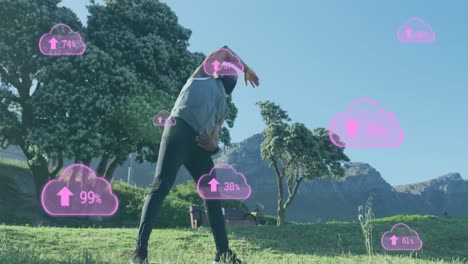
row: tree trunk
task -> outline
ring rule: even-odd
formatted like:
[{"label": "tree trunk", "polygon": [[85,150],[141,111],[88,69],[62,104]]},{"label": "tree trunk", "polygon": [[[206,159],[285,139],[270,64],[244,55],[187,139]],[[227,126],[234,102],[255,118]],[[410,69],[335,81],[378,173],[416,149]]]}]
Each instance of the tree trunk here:
[{"label": "tree trunk", "polygon": [[[290,192],[292,186],[289,185],[289,182],[287,187],[288,189],[288,197],[286,201],[283,205],[284,205],[284,209],[286,210],[294,199],[294,198],[296,195],[301,182],[302,182],[303,178],[302,177],[295,179],[295,185],[292,192]],[[292,181],[290,181],[291,183],[292,185]]]},{"label": "tree trunk", "polygon": [[284,208],[278,208],[277,215],[277,226],[281,226],[284,225],[285,221],[285,217],[286,211]]},{"label": "tree trunk", "polygon": [[[79,169],[77,167],[73,167],[72,172],[69,179],[68,185],[72,184],[73,183],[77,182],[76,179],[77,176],[79,172]],[[77,160],[76,159],[74,164],[78,164]]]},{"label": "tree trunk", "polygon": [[281,202],[278,198],[278,207],[276,219],[276,225],[279,226],[283,226],[286,221],[286,210],[281,203]]},{"label": "tree trunk", "polygon": [[280,225],[284,224],[285,209],[283,203],[283,188],[282,177],[277,177],[278,189],[278,198],[277,217],[277,226],[282,226]]},{"label": "tree trunk", "polygon": [[112,179],[114,171],[118,164],[118,158],[116,157],[114,157],[111,162],[105,173],[105,179],[110,182]]},{"label": "tree trunk", "polygon": [[[42,155],[28,151],[28,147],[23,144],[19,145],[19,146],[28,160],[28,165],[31,171],[36,191],[36,196],[40,202],[42,189],[49,180],[49,174],[48,163],[46,159]],[[34,162],[30,161],[34,160]]]},{"label": "tree trunk", "polygon": [[[42,205],[41,199],[42,193],[43,188],[49,180],[50,175],[47,161],[45,157],[33,151],[29,151],[28,147],[24,141],[20,141],[19,147],[20,147],[23,153],[26,157],[28,161],[28,165],[30,169],[32,175],[36,193],[35,196],[38,202],[38,204]],[[50,217],[46,213],[40,205],[39,208],[35,209],[39,218],[46,217]],[[38,218],[34,217],[35,218],[34,222],[38,220]]]},{"label": "tree trunk", "polygon": [[36,189],[36,194],[39,201],[42,193],[42,189],[48,181],[49,179],[49,174],[48,165],[45,158],[41,156],[39,156],[33,165],[30,164],[29,167],[33,176],[34,182]]},{"label": "tree trunk", "polygon": [[57,163],[54,169],[50,174],[50,178],[56,178],[56,177],[58,173],[63,167],[63,157],[62,153],[60,153],[56,163]]},{"label": "tree trunk", "polygon": [[97,176],[103,176],[105,174],[107,166],[109,160],[109,156],[107,154],[103,154],[99,163],[97,167],[97,168],[96,172]]},{"label": "tree trunk", "polygon": [[278,167],[276,160],[272,161],[275,172],[276,178],[277,178],[278,196],[277,218],[277,226],[280,226],[284,224],[285,219],[285,209],[283,205],[283,194],[284,196],[283,187],[283,178],[281,173]]},{"label": "tree trunk", "polygon": [[82,164],[88,167],[90,167],[90,164],[92,160],[92,158],[86,157],[82,159],[81,162]]}]

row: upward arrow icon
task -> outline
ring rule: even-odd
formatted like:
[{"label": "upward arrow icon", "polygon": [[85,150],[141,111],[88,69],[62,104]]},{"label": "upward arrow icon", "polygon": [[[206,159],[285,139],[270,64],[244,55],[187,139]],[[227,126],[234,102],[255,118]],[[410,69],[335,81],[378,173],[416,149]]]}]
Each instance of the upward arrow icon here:
[{"label": "upward arrow icon", "polygon": [[219,70],[219,66],[220,64],[216,59],[212,64],[214,68],[214,72],[215,71]]},{"label": "upward arrow icon", "polygon": [[58,197],[59,195],[61,199],[61,206],[63,207],[67,207],[69,206],[70,196],[73,196],[73,193],[65,186],[57,193]]},{"label": "upward arrow icon", "polygon": [[56,48],[56,46],[58,42],[55,38],[51,38],[53,39],[49,40],[50,46],[52,50],[55,50]]},{"label": "upward arrow icon", "polygon": [[210,186],[210,191],[212,192],[216,192],[217,190],[217,185],[220,183],[214,178],[208,183]]},{"label": "upward arrow icon", "polygon": [[411,37],[412,35],[413,30],[410,28],[409,27],[406,31],[408,37]]}]

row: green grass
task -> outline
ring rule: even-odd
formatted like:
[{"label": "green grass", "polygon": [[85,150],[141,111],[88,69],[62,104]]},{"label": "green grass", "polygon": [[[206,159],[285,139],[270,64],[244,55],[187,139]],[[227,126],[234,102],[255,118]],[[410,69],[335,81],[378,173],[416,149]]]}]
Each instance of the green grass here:
[{"label": "green grass", "polygon": [[396,215],[394,216],[386,217],[373,220],[373,222],[405,222],[421,220],[437,219],[437,217],[432,215]]},{"label": "green grass", "polygon": [[[392,227],[395,222],[389,221],[374,221],[373,245],[376,255],[371,258],[367,257],[359,223],[328,223],[290,224],[281,227],[271,226],[245,227],[229,228],[230,246],[248,263],[403,263],[468,263],[468,219],[441,219],[425,218],[405,223],[418,232],[425,245],[420,252],[385,252],[380,245],[380,235]],[[113,264],[128,263],[129,256],[134,246],[134,240],[137,230],[132,228],[125,229],[33,227],[2,225],[0,229],[0,260],[6,261],[1,263],[24,263],[43,264],[72,263],[106,263]],[[215,250],[211,235],[208,229],[154,229],[150,242],[150,255],[152,263],[211,263]]]},{"label": "green grass", "polygon": [[[239,254],[242,259],[249,263],[261,264],[284,263],[292,264],[299,263],[386,263],[390,264],[423,263],[468,263],[468,218],[460,219],[440,219],[434,216],[420,215],[399,215],[372,220],[373,229],[372,233],[374,254],[373,258],[367,255],[362,232],[359,223],[340,222],[334,221],[326,223],[309,223],[305,224],[291,223],[281,227],[275,227],[275,217],[265,216],[268,225],[255,227],[228,228],[231,248]],[[137,228],[71,228],[18,226],[0,225],[0,263],[43,264],[112,264],[129,263],[129,256],[134,247]],[[209,229],[203,228],[194,230],[186,228],[154,229],[150,242],[150,253],[151,263],[172,263],[176,264],[195,263],[211,263],[215,250]],[[424,243],[423,249],[418,252],[385,252],[380,245],[380,236],[398,222],[405,223],[418,232]],[[0,177],[12,174],[25,177],[30,175],[26,163],[0,160]],[[13,184],[2,180],[0,184],[0,196],[7,193]],[[123,192],[134,198],[138,196],[132,190]],[[116,185],[117,189],[127,190],[125,185]],[[62,218],[62,222],[68,222],[73,219]],[[131,214],[130,208],[126,208],[124,213]],[[173,213],[165,217],[171,219]]]},{"label": "green grass", "polygon": [[[22,169],[27,173],[29,174],[29,168],[26,162],[16,160],[4,159],[0,159],[0,166],[2,166],[2,169],[7,169],[7,167],[16,167]],[[1,170],[4,172],[7,172],[5,171]],[[11,169],[14,170],[15,168]]]}]

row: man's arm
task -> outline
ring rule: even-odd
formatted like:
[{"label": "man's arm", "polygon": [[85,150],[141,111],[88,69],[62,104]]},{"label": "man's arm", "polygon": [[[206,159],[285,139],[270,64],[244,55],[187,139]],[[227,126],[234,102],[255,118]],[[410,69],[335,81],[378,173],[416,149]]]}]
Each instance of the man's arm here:
[{"label": "man's arm", "polygon": [[[207,75],[203,69],[203,62],[194,72],[191,77],[209,77],[209,75]],[[225,46],[221,48],[223,48],[228,50],[233,54],[238,57],[242,64],[244,68],[244,73],[247,71],[248,67],[242,59],[233,51],[226,45]],[[224,62],[227,57],[227,56],[226,52],[221,52],[215,56],[218,61]],[[208,57],[210,57],[214,55],[219,49],[209,55]]]},{"label": "man's arm", "polygon": [[[244,68],[244,80],[246,87],[249,81],[253,88],[254,87],[259,86],[259,78],[253,70],[249,67],[247,65],[239,56],[226,45],[223,48],[228,50],[233,54],[238,57]],[[203,64],[201,64],[195,71],[192,76],[193,77],[209,77],[209,75],[207,75],[203,69]],[[225,52],[221,52],[216,59],[220,61],[224,61],[225,60],[227,55]],[[208,56],[212,56],[216,53],[215,52],[211,54]]]},{"label": "man's arm", "polygon": [[246,72],[249,67],[247,65],[242,59],[243,58],[241,58],[233,51],[226,45],[223,48],[228,50],[233,54],[238,57],[244,67],[244,73]]},{"label": "man's arm", "polygon": [[246,87],[249,81],[251,85],[253,86],[251,87],[255,87],[259,85],[259,79],[255,72],[250,68],[249,68],[243,60],[237,55],[226,45],[222,48],[224,48],[228,50],[238,57],[244,67],[244,79]]}]

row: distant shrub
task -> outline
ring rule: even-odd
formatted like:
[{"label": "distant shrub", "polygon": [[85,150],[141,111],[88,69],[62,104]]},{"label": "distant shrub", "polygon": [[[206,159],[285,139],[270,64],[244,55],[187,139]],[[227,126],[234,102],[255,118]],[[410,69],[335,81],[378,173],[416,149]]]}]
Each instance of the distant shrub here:
[{"label": "distant shrub", "polygon": [[[119,201],[119,207],[117,211],[113,216],[107,217],[84,217],[62,218],[52,218],[48,219],[48,224],[56,226],[79,227],[94,227],[98,226],[105,227],[138,227],[144,202],[149,189],[139,188],[122,182],[112,181],[111,183],[113,192],[117,197]],[[157,218],[155,228],[190,227],[189,208],[191,203],[177,198],[169,194],[164,201]]]},{"label": "distant shrub", "polygon": [[139,224],[139,220],[143,206],[144,201],[146,196],[147,190],[140,188],[121,182],[113,181],[112,186],[113,193],[118,197],[119,203],[119,207],[115,215],[110,218],[111,222],[114,224],[119,224],[125,226],[129,225],[134,226]]},{"label": "distant shrub", "polygon": [[196,189],[196,185],[194,181],[188,181],[184,184],[178,184],[175,188],[171,190],[170,195],[172,196],[191,203],[195,205],[201,205],[203,202]]},{"label": "distant shrub", "polygon": [[189,206],[190,208],[191,203],[186,201],[181,200],[170,195],[169,194],[164,202],[162,207],[157,218],[155,228],[167,228],[186,227],[190,227]]},{"label": "distant shrub", "polygon": [[[189,209],[190,205],[202,200],[196,197],[197,193],[193,187],[187,184],[188,185],[179,185],[169,193],[163,203],[162,207],[159,212],[157,217],[155,227],[160,228],[190,227]],[[149,189],[144,189],[136,187],[120,182],[113,182],[112,185],[115,193],[119,199],[120,203],[118,212],[115,215],[112,220],[117,223],[135,225],[137,226],[139,223],[144,202]]]},{"label": "distant shrub", "polygon": [[[117,211],[113,216],[93,217],[80,216],[68,217],[51,217],[44,213],[40,217],[43,221],[39,221],[41,225],[76,227],[91,227],[95,226],[108,227],[134,227],[139,225],[142,209],[148,189],[140,188],[118,181],[111,181],[113,193],[118,197],[119,203],[119,207]],[[163,204],[156,222],[156,227],[162,228],[183,227],[190,227],[189,209],[190,205],[204,205],[203,201],[198,194],[196,188],[194,181],[189,181],[185,184],[182,184],[171,190]],[[13,186],[9,175],[31,176],[26,163],[22,162],[6,160],[0,160],[0,177],[2,184],[0,184],[0,201],[10,199]],[[0,213],[0,223],[13,224],[33,224],[33,219],[26,217],[19,217],[12,214],[8,214]],[[241,208],[246,211],[250,209],[241,201],[227,200],[222,202],[222,206],[226,208]]]},{"label": "distant shrub", "polygon": [[263,225],[271,225],[276,226],[277,222],[277,218],[273,216],[269,215],[264,215],[260,220],[260,224]]},{"label": "distant shrub", "polygon": [[27,225],[31,224],[31,218],[25,217],[16,216],[14,215],[0,214],[0,224],[6,224],[23,225]]},{"label": "distant shrub", "polygon": [[[177,185],[176,188],[172,189],[169,196],[191,203],[193,205],[204,205],[204,202],[199,195],[197,191],[195,181],[187,181],[187,183]],[[239,208],[249,212],[249,209],[247,205],[241,201],[233,200],[223,200],[222,203],[222,207],[227,208]]]},{"label": "distant shrub", "polygon": [[[178,184],[176,188],[172,189],[164,201],[157,217],[155,227],[161,228],[190,227],[189,212],[190,205],[204,205],[203,201],[198,194],[194,181],[189,181],[185,184]],[[112,182],[112,189],[119,199],[119,209],[111,220],[114,225],[138,225],[140,220],[143,205],[148,189],[144,189],[136,187],[120,182]],[[239,201],[228,200],[223,202],[222,206],[226,208],[241,208],[248,211],[248,207],[243,202]]]}]

